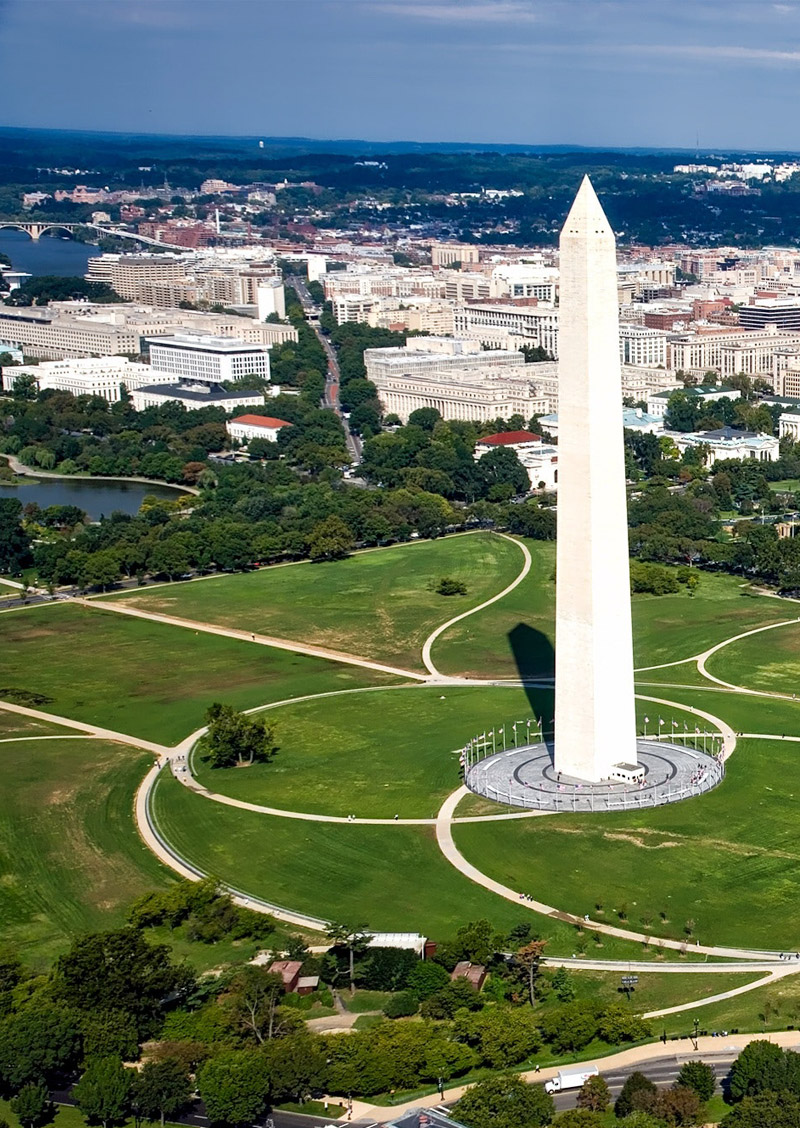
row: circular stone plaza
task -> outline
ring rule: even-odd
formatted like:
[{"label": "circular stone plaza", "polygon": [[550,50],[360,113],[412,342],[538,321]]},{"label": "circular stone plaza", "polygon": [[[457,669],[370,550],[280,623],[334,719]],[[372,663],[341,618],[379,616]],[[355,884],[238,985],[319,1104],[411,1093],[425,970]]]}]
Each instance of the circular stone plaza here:
[{"label": "circular stone plaza", "polygon": [[552,745],[542,741],[492,752],[485,736],[471,741],[461,753],[465,784],[473,793],[498,803],[545,812],[606,812],[614,810],[633,810],[659,806],[705,793],[719,784],[725,776],[718,734],[692,737],[695,747],[687,741],[648,739],[637,739],[638,765],[619,764],[610,778],[597,782],[587,782],[555,770]]}]

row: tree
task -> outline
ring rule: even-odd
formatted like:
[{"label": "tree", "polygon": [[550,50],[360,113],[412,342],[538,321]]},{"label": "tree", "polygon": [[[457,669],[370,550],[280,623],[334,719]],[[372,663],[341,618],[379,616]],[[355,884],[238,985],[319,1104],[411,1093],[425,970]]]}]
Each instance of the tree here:
[{"label": "tree", "polygon": [[605,1113],[608,1107],[610,1099],[609,1087],[606,1082],[600,1075],[587,1078],[580,1090],[577,1097],[577,1104],[579,1108],[588,1110],[597,1113]]},{"label": "tree", "polygon": [[604,1121],[600,1113],[584,1107],[578,1107],[560,1114],[556,1122],[559,1128],[602,1128]]},{"label": "tree", "polygon": [[287,1100],[304,1101],[314,1089],[325,1088],[326,1054],[323,1041],[303,1029],[286,1037],[275,1039],[269,1043],[265,1051],[269,1072],[271,1096],[274,1101]]},{"label": "tree", "polygon": [[464,582],[451,577],[442,577],[439,581],[436,587],[436,593],[444,596],[459,595],[467,595],[467,587]]},{"label": "tree", "polygon": [[48,1088],[42,1083],[26,1084],[10,1102],[12,1112],[17,1116],[23,1128],[33,1128],[44,1121],[50,1104]]},{"label": "tree", "polygon": [[136,1078],[133,1091],[133,1099],[138,1114],[150,1120],[159,1119],[163,1128],[166,1118],[174,1119],[189,1102],[192,1088],[186,1068],[182,1063],[174,1059],[166,1059],[159,1061],[150,1061],[145,1064]]},{"label": "tree", "polygon": [[275,725],[260,717],[249,717],[228,705],[215,702],[207,711],[205,720],[209,723],[207,739],[208,751],[207,758],[213,768],[223,768],[233,766],[251,765],[255,762],[269,762],[277,752],[279,747],[275,739]]},{"label": "tree", "polygon": [[518,1075],[506,1075],[482,1081],[468,1089],[452,1110],[452,1118],[471,1128],[539,1128],[552,1122],[555,1108],[552,1097],[547,1094],[542,1086],[526,1084]]},{"label": "tree", "polygon": [[415,410],[410,413],[408,420],[408,424],[412,426],[417,426],[428,432],[433,432],[436,425],[442,418],[441,414],[436,408],[430,407],[423,407]]},{"label": "tree", "polygon": [[449,983],[449,975],[445,968],[438,964],[428,961],[418,961],[409,974],[407,980],[407,987],[422,1001],[439,991]]},{"label": "tree", "polygon": [[41,1080],[55,1083],[74,1068],[79,1059],[81,1044],[79,1022],[75,1011],[44,999],[36,999],[31,1001],[4,1020],[0,1026],[0,1078],[12,1092]]},{"label": "tree", "polygon": [[278,1010],[285,994],[281,976],[270,972],[263,966],[246,965],[239,971],[231,982],[226,1000],[230,1012],[237,1025],[260,1044],[271,1039],[279,1032]]},{"label": "tree", "polygon": [[194,973],[186,966],[173,964],[168,946],[150,943],[137,929],[126,927],[118,930],[90,934],[75,941],[69,951],[58,959],[54,975],[54,991],[67,1003],[85,1011],[106,1010],[120,1010],[136,1017],[140,1034],[149,1032],[155,1018],[162,1013],[165,999],[184,996],[195,982]]},{"label": "tree", "polygon": [[705,1062],[699,1061],[687,1061],[681,1068],[676,1079],[676,1085],[691,1089],[696,1092],[701,1101],[705,1102],[711,1099],[715,1091],[716,1085],[716,1080],[713,1068]]},{"label": "tree", "polygon": [[269,1064],[267,1058],[261,1051],[251,1050],[221,1052],[203,1065],[197,1075],[197,1087],[211,1123],[226,1125],[236,1128],[241,1125],[250,1125],[266,1108],[270,1093]]},{"label": "tree", "polygon": [[129,1110],[132,1081],[132,1074],[130,1070],[125,1069],[119,1057],[104,1057],[91,1060],[79,1081],[74,1087],[72,1094],[80,1110],[88,1120],[98,1121],[106,1128],[109,1124],[125,1120]]},{"label": "tree", "polygon": [[507,486],[510,490],[509,496],[526,493],[530,487],[530,480],[527,471],[520,461],[515,451],[502,446],[487,452],[480,457],[477,464],[485,483],[485,488],[491,493],[492,487]]},{"label": "tree", "polygon": [[614,1108],[615,1116],[621,1120],[637,1109],[641,1107],[640,1101],[642,1097],[653,1095],[658,1092],[656,1085],[640,1071],[636,1071],[628,1076],[615,1102]]},{"label": "tree", "polygon": [[525,970],[527,977],[529,998],[532,1007],[535,1003],[535,984],[539,971],[540,963],[547,941],[533,940],[518,950],[515,958]]},{"label": "tree", "polygon": [[779,1046],[764,1040],[757,1040],[749,1043],[739,1055],[731,1068],[729,1079],[729,1088],[731,1099],[736,1102],[747,1096],[753,1096],[766,1091],[778,1092],[785,1087],[786,1071],[786,1054]]},{"label": "tree", "polygon": [[0,572],[16,572],[30,560],[30,550],[31,542],[22,525],[22,503],[16,498],[0,498]]},{"label": "tree", "polygon": [[800,1101],[792,1094],[785,1092],[765,1092],[756,1096],[743,1098],[720,1122],[720,1128],[800,1128]]},{"label": "tree", "polygon": [[356,924],[341,922],[333,922],[326,930],[326,937],[336,945],[342,945],[347,948],[349,959],[349,985],[351,994],[355,992],[355,971],[354,964],[356,951],[363,952],[367,946],[368,934],[365,924]]},{"label": "tree", "polygon": [[308,540],[309,554],[312,561],[317,561],[339,559],[347,555],[355,546],[355,541],[347,524],[339,516],[331,515],[315,525]]},{"label": "tree", "polygon": [[685,1128],[698,1124],[702,1118],[702,1104],[698,1095],[694,1090],[680,1086],[676,1086],[670,1089],[659,1091],[655,1098],[644,1100],[644,1111],[650,1111],[660,1120],[665,1123],[671,1128]]}]

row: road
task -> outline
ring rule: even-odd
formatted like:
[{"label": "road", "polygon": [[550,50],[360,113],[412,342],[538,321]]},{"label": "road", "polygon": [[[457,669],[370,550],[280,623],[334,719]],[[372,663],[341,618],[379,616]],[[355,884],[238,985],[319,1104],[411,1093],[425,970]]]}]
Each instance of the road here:
[{"label": "road", "polygon": [[[316,334],[326,354],[328,369],[322,406],[333,409],[340,418],[346,437],[347,446],[353,465],[357,467],[361,462],[362,443],[359,437],[351,433],[347,419],[343,416],[339,399],[340,371],[336,351],[318,325],[310,321],[308,322]],[[319,313],[319,308],[311,297],[304,279],[297,275],[293,275],[285,281],[294,288],[307,315]]]},{"label": "road", "polygon": [[[687,1057],[673,1055],[661,1059],[657,1059],[640,1067],[640,1071],[657,1085],[665,1087],[673,1085],[683,1064]],[[706,1061],[714,1069],[718,1085],[723,1081],[739,1052],[726,1048],[718,1054],[698,1055],[698,1060]],[[626,1079],[635,1069],[628,1068],[601,1073],[609,1087],[612,1100],[616,1099]],[[577,1107],[577,1089],[554,1096],[556,1110],[561,1111]]]}]

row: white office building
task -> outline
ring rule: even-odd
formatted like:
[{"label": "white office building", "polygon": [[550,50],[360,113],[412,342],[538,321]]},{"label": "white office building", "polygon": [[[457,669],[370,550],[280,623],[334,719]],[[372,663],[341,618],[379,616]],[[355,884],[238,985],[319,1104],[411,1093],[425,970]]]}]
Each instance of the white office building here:
[{"label": "white office building", "polygon": [[150,361],[154,372],[168,375],[172,380],[181,381],[220,383],[227,381],[237,381],[250,374],[256,375],[268,381],[270,374],[268,351],[263,345],[249,344],[235,338],[204,335],[177,334],[149,339]]},{"label": "white office building", "polygon": [[230,420],[226,424],[226,428],[231,438],[243,442],[248,442],[254,438],[261,438],[271,441],[276,441],[279,433],[282,429],[293,425],[287,421],[274,417],[253,414],[245,414]]},{"label": "white office building", "polygon": [[247,407],[262,407],[266,397],[255,391],[230,391],[223,389],[218,385],[187,383],[165,384],[142,387],[131,392],[132,406],[138,411],[171,403],[180,403],[189,411],[209,407],[217,407],[228,413],[241,410]]},{"label": "white office building", "polygon": [[73,359],[45,362],[36,365],[8,368],[3,371],[2,384],[7,391],[22,376],[33,376],[40,391],[49,390],[64,391],[76,396],[85,395],[97,396],[113,403],[121,399],[121,389],[123,385],[130,392],[146,386],[165,382],[168,378],[156,372],[149,365],[132,362],[124,357],[111,356],[95,358]]},{"label": "white office building", "polygon": [[666,368],[668,364],[668,334],[659,330],[625,323],[619,325],[619,337],[620,359],[622,364],[640,367]]}]

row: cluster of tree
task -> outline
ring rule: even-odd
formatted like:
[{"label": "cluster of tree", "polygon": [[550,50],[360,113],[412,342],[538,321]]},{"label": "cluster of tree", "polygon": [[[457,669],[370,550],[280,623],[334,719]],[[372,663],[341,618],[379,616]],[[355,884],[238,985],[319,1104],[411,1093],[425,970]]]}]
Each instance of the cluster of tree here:
[{"label": "cluster of tree", "polygon": [[630,566],[631,591],[635,593],[648,593],[657,595],[677,593],[684,584],[692,596],[701,582],[697,571],[688,567],[668,568],[654,563],[632,560]]},{"label": "cluster of tree", "polygon": [[67,302],[79,298],[85,298],[89,301],[98,303],[119,302],[123,300],[107,282],[92,282],[78,276],[66,276],[51,274],[38,274],[26,280],[5,298],[5,305],[19,306],[46,305],[50,302]]},{"label": "cluster of tree", "polygon": [[250,765],[256,762],[269,762],[277,752],[279,747],[275,738],[275,725],[262,717],[250,717],[228,705],[215,702],[208,708],[205,719],[209,723],[205,743],[205,759],[215,768]]},{"label": "cluster of tree", "polygon": [[31,561],[31,539],[23,525],[23,505],[17,498],[2,497],[0,501],[0,572],[16,574]]},{"label": "cluster of tree", "polygon": [[207,943],[214,943],[224,938],[265,940],[275,933],[275,923],[272,917],[236,905],[228,894],[222,893],[216,879],[206,878],[197,882],[181,881],[160,892],[149,892],[135,901],[128,912],[128,922],[138,930],[165,925],[172,929],[185,926],[187,938]]},{"label": "cluster of tree", "polygon": [[[364,445],[361,472],[369,481],[389,488],[414,487],[437,493],[447,498],[470,502],[481,499],[502,503],[531,489],[528,474],[513,449],[502,447],[486,452],[476,462],[474,455],[477,440],[495,429],[495,423],[477,424],[460,421],[444,421],[435,408],[423,408],[411,413],[408,423],[368,438]],[[521,416],[512,416],[510,423],[517,423],[520,430],[526,424]]]}]

